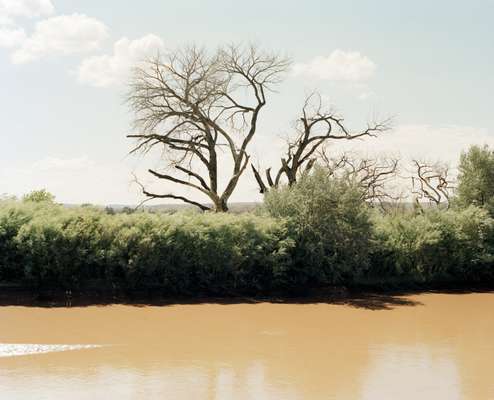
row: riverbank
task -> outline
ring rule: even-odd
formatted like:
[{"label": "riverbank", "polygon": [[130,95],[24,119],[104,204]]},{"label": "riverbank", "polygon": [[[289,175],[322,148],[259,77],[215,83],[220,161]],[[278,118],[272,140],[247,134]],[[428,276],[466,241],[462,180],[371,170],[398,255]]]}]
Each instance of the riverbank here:
[{"label": "riverbank", "polygon": [[0,306],[51,307],[68,307],[105,306],[115,304],[138,306],[167,306],[183,304],[224,304],[251,304],[262,303],[285,304],[316,304],[321,303],[347,305],[354,307],[379,310],[407,304],[405,296],[417,295],[429,293],[448,294],[494,293],[494,288],[483,285],[457,287],[443,285],[418,288],[374,287],[365,286],[349,288],[341,287],[335,287],[313,290],[309,291],[303,295],[291,295],[284,293],[268,295],[241,296],[237,295],[227,296],[215,296],[200,294],[193,296],[167,296],[157,291],[145,291],[121,292],[117,291],[110,293],[101,290],[67,291],[52,289],[37,290],[24,288],[17,286],[4,286],[0,288]]},{"label": "riverbank", "polygon": [[[204,213],[166,214],[141,213],[112,215],[89,207],[67,209],[55,204],[10,201],[0,202],[0,285],[17,284],[22,288],[34,288],[38,292],[74,293],[96,292],[119,297],[143,292],[146,299],[157,294],[173,298],[263,296],[279,297],[307,295],[319,288],[333,287],[370,290],[450,288],[477,286],[494,287],[494,221],[485,210],[474,207],[458,210],[431,209],[415,213],[381,214],[356,200],[339,202],[331,194],[329,200],[321,198],[318,204],[296,211],[293,217],[278,214],[272,204],[263,212],[237,215]],[[328,204],[340,204],[336,209]]]}]

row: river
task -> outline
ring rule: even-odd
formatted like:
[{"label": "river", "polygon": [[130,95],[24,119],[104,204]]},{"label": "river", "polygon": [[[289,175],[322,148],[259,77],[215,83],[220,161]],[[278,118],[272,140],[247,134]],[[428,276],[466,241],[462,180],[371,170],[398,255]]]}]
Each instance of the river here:
[{"label": "river", "polygon": [[0,306],[0,399],[12,400],[43,399],[174,399],[253,399],[257,400],[272,399],[445,400],[467,399],[478,400],[494,399],[494,293],[444,294],[432,293],[406,296],[373,296],[335,302],[227,304],[212,303],[157,306],[113,305],[64,308]]}]

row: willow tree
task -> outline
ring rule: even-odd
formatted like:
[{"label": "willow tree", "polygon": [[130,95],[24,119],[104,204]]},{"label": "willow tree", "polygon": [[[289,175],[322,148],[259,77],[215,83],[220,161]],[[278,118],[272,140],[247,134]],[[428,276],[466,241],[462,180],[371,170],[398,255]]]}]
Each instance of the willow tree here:
[{"label": "willow tree", "polygon": [[472,146],[465,152],[461,154],[459,166],[458,187],[458,201],[461,205],[466,206],[473,204],[486,207],[493,212],[494,210],[494,150],[485,145],[483,146]]},{"label": "willow tree", "polygon": [[[264,52],[252,46],[246,48],[232,45],[210,53],[196,47],[189,47],[152,59],[136,69],[132,79],[127,100],[135,114],[134,133],[127,136],[137,140],[132,152],[147,152],[160,147],[166,161],[166,171],[148,170],[152,176],[169,184],[184,186],[198,192],[206,199],[204,203],[184,195],[178,195],[170,191],[157,193],[141,185],[143,192],[148,198],[177,199],[196,206],[203,210],[228,211],[228,202],[249,162],[248,146],[256,133],[260,114],[267,101],[267,95],[281,79],[289,64],[288,60],[271,53]],[[220,172],[225,173],[228,167],[228,173],[220,180]]]},{"label": "willow tree", "polygon": [[342,116],[331,110],[325,110],[320,94],[314,93],[307,97],[302,108],[301,114],[295,123],[295,134],[287,140],[287,147],[285,155],[281,157],[280,167],[273,174],[270,168],[266,169],[263,174],[252,164],[252,169],[261,193],[265,193],[272,187],[277,187],[280,183],[285,182],[290,185],[296,182],[298,177],[301,172],[310,170],[316,161],[318,153],[328,142],[336,140],[352,140],[367,137],[373,137],[390,129],[391,121],[387,119],[379,122],[368,123],[366,127],[359,131],[352,131],[346,125]]}]

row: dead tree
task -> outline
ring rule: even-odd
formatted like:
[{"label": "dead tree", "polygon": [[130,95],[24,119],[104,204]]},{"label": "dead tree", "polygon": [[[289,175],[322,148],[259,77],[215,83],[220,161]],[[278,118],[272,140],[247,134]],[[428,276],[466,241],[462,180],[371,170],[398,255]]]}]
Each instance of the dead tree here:
[{"label": "dead tree", "polygon": [[398,201],[402,198],[401,194],[395,192],[392,187],[398,173],[399,160],[395,158],[378,158],[374,159],[366,158],[359,158],[347,153],[335,158],[328,157],[327,152],[323,149],[320,153],[320,161],[330,175],[342,179],[347,179],[353,181],[361,191],[361,199],[373,205],[379,205],[382,209],[389,203]]},{"label": "dead tree", "polygon": [[274,175],[271,172],[271,168],[266,169],[263,178],[259,170],[252,165],[253,172],[261,193],[267,192],[269,188],[276,187],[285,179],[289,186],[295,183],[299,174],[304,171],[310,171],[317,159],[316,152],[324,144],[332,140],[352,140],[365,137],[373,137],[390,129],[390,119],[379,122],[369,123],[366,128],[358,132],[351,132],[344,123],[344,119],[331,110],[325,112],[319,93],[308,96],[302,109],[302,114],[295,124],[296,136],[287,140],[287,151],[285,156],[281,158],[281,165]]},{"label": "dead tree", "polygon": [[449,171],[448,166],[438,163],[429,163],[417,160],[413,160],[414,174],[411,178],[412,182],[412,193],[416,195],[416,201],[418,204],[421,200],[425,200],[437,206],[444,204],[449,207],[450,194],[453,189],[453,181],[448,177]]},{"label": "dead tree", "polygon": [[[207,203],[213,203],[212,207],[185,196],[171,193],[155,193],[141,185],[143,194],[149,199],[176,199],[198,207],[203,210],[227,211],[229,199],[249,162],[248,146],[255,134],[261,110],[266,104],[267,93],[280,81],[282,73],[288,68],[289,62],[279,56],[263,52],[254,47],[242,48],[235,46],[227,46],[209,55],[205,50],[192,47],[171,53],[164,57],[156,57],[135,70],[127,100],[135,116],[134,133],[127,136],[138,140],[131,153],[146,152],[159,147],[168,161],[167,172],[149,169],[150,175],[163,181],[193,189],[205,197]],[[221,156],[229,158],[232,170],[226,178],[224,187],[220,190],[219,161]]]}]

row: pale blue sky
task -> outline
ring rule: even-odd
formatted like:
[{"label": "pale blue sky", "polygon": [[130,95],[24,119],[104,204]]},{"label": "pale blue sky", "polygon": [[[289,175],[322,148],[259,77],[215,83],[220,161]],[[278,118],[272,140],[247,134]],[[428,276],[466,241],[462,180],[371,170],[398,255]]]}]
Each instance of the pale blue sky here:
[{"label": "pale blue sky", "polygon": [[[140,197],[130,185],[130,171],[148,166],[146,160],[129,159],[126,154],[132,144],[124,137],[129,130],[130,116],[122,103],[124,86],[95,87],[90,84],[78,82],[77,68],[87,57],[111,54],[113,43],[125,36],[132,41],[151,33],[162,39],[166,49],[193,42],[213,48],[230,41],[254,42],[267,49],[278,51],[291,57],[295,63],[308,63],[316,57],[327,57],[336,50],[358,52],[376,65],[370,78],[355,82],[305,76],[288,76],[263,116],[259,142],[253,150],[266,163],[273,162],[278,156],[262,149],[282,133],[289,133],[290,122],[295,118],[305,94],[316,88],[356,125],[374,114],[396,116],[396,137],[385,150],[395,150],[405,155],[423,148],[426,156],[455,160],[458,150],[469,143],[494,143],[493,77],[494,55],[494,1],[390,1],[257,1],[144,1],[86,0],[82,1],[52,0],[53,10],[31,15],[9,12],[10,29],[24,29],[27,38],[31,35],[37,22],[74,13],[83,14],[106,25],[107,33],[102,39],[99,48],[84,52],[47,50],[37,59],[21,63],[13,63],[13,55],[23,42],[0,49],[0,105],[2,145],[0,149],[0,191],[19,195],[32,188],[47,187],[63,202],[135,203]],[[236,200],[251,200],[256,191],[254,179],[246,175],[236,196]],[[4,15],[15,0],[0,0],[0,19],[4,2]],[[421,142],[431,138],[430,150]],[[411,136],[417,144],[410,147]]]}]

